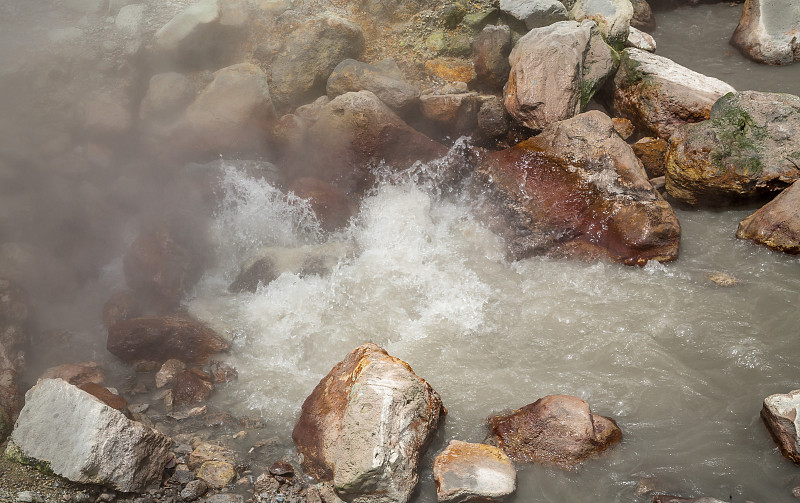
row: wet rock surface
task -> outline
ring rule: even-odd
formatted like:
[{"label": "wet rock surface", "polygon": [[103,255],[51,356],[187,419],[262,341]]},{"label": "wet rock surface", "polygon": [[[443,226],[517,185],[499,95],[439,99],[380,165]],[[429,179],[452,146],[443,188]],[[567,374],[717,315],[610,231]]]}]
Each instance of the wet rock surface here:
[{"label": "wet rock surface", "polygon": [[798,409],[800,405],[800,389],[784,394],[776,394],[765,398],[761,412],[761,418],[784,456],[796,463],[800,463],[800,444],[798,440],[798,429],[797,425]]},{"label": "wet rock surface", "polygon": [[741,239],[747,239],[775,250],[795,255],[800,254],[800,184],[795,182],[770,202],[745,219],[739,225],[735,236]]},{"label": "wet rock surface", "polygon": [[516,490],[516,469],[510,459],[499,448],[489,445],[468,443],[452,439],[446,449],[435,458],[433,471],[437,490],[437,501],[442,502],[467,502],[471,501],[494,502],[503,501]]}]

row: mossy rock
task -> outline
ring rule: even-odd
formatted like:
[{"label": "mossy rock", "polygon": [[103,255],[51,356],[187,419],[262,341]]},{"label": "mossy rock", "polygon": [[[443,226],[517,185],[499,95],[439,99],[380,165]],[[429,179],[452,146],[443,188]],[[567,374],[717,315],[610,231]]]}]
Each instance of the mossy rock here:
[{"label": "mossy rock", "polygon": [[55,475],[50,466],[50,462],[35,459],[25,455],[13,441],[9,440],[4,456],[8,459],[14,462],[25,465],[30,466],[40,472],[49,475]]}]

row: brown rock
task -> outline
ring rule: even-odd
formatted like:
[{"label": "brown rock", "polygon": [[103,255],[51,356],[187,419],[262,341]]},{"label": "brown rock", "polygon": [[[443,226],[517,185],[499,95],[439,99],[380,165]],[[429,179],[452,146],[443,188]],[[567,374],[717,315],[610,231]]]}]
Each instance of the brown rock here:
[{"label": "brown rock", "polygon": [[104,304],[103,311],[103,324],[107,329],[119,321],[140,316],[144,313],[135,292],[131,291],[120,291],[113,294],[109,300]]},{"label": "brown rock", "polygon": [[235,367],[225,362],[217,360],[211,360],[209,363],[209,370],[211,374],[213,382],[220,383],[230,382],[238,379],[238,372]]},{"label": "brown rock", "polygon": [[748,239],[778,251],[796,255],[800,253],[800,182],[796,181],[773,200],[742,221],[738,227],[736,236],[741,239]]},{"label": "brown rock", "polygon": [[440,139],[448,136],[455,137],[472,134],[477,126],[477,116],[480,103],[477,94],[473,92],[468,93],[442,94],[427,94],[420,96],[420,110],[423,116],[434,125],[429,132],[436,131],[435,136]]},{"label": "brown rock", "polygon": [[161,222],[143,231],[132,243],[123,260],[123,267],[127,283],[134,290],[153,302],[165,307],[170,307],[179,303],[186,291],[193,287],[202,274],[201,259],[191,246],[189,240],[173,229],[168,224]]},{"label": "brown rock", "polygon": [[489,419],[490,438],[515,462],[554,464],[566,468],[573,467],[588,458],[601,452],[622,438],[621,432],[613,420],[592,414],[588,404],[577,397],[562,395],[550,395],[508,414],[494,416]]},{"label": "brown rock", "polygon": [[186,364],[180,360],[174,359],[168,359],[161,367],[155,375],[155,382],[156,388],[161,388],[174,382],[176,376],[186,369]]},{"label": "brown rock", "polygon": [[331,231],[346,225],[357,209],[355,203],[348,197],[347,193],[337,187],[316,178],[307,177],[295,179],[288,189],[303,199],[307,199],[318,218],[323,229]]},{"label": "brown rock", "polygon": [[176,375],[172,390],[173,398],[173,405],[178,406],[189,404],[201,403],[207,401],[213,392],[213,386],[211,382],[200,377],[197,373],[190,371],[185,371]]},{"label": "brown rock", "polygon": [[651,186],[642,167],[630,148],[614,131],[611,119],[594,110],[548,127],[541,134],[506,150],[489,155],[473,176],[472,192],[485,195],[481,209],[490,227],[505,238],[510,256],[516,259],[537,255],[591,259],[605,258],[631,265],[645,263],[649,260],[668,261],[677,258],[680,236],[680,226],[670,206]]},{"label": "brown rock", "polygon": [[243,267],[235,279],[228,287],[228,291],[232,293],[239,293],[246,292],[255,293],[260,285],[267,285],[279,276],[279,272],[276,268],[273,260],[269,257],[263,257]]},{"label": "brown rock", "polygon": [[206,482],[210,488],[219,489],[224,487],[234,480],[236,476],[236,472],[233,466],[229,463],[222,461],[206,461],[196,473],[197,478]]},{"label": "brown rock", "polygon": [[635,133],[635,129],[633,125],[630,120],[622,118],[613,118],[612,121],[613,121],[614,129],[619,135],[622,139],[627,140]]},{"label": "brown rock", "polygon": [[468,83],[472,81],[476,78],[476,73],[472,64],[465,64],[462,60],[448,59],[440,58],[426,61],[425,68],[432,74],[448,82],[461,82]]},{"label": "brown rock", "polygon": [[196,446],[190,455],[187,464],[190,469],[195,469],[209,461],[223,461],[233,465],[236,463],[236,457],[234,452],[231,448],[204,442]]},{"label": "brown rock", "polygon": [[446,449],[437,456],[434,462],[433,473],[437,491],[437,501],[442,502],[458,503],[465,502],[501,502],[516,490],[516,470],[513,463],[503,451],[494,446],[451,440]]},{"label": "brown rock", "polygon": [[90,394],[112,408],[123,412],[127,411],[127,401],[121,396],[113,393],[106,388],[98,384],[91,382],[89,382],[79,386],[80,389]]},{"label": "brown rock", "polygon": [[635,154],[641,161],[649,178],[654,178],[664,176],[666,171],[666,156],[669,144],[661,138],[646,137],[639,140],[631,146]]},{"label": "brown rock", "polygon": [[480,88],[490,92],[501,91],[508,79],[510,68],[508,59],[511,49],[511,30],[506,26],[489,25],[485,27],[473,42],[473,63],[476,75],[477,84]]},{"label": "brown rock", "polygon": [[73,385],[80,387],[86,384],[91,383],[99,385],[103,383],[105,378],[104,372],[99,363],[91,361],[77,364],[66,364],[49,368],[42,374],[41,379],[62,379]]},{"label": "brown rock", "polygon": [[109,329],[107,348],[112,354],[129,363],[141,360],[154,360],[162,362],[172,358],[195,364],[204,364],[214,354],[228,349],[229,345],[224,339],[207,326],[191,318],[179,316],[147,316],[120,321]]},{"label": "brown rock", "polygon": [[646,32],[652,32],[656,27],[656,20],[650,5],[647,0],[632,0],[633,10],[633,16],[630,23],[631,26]]}]

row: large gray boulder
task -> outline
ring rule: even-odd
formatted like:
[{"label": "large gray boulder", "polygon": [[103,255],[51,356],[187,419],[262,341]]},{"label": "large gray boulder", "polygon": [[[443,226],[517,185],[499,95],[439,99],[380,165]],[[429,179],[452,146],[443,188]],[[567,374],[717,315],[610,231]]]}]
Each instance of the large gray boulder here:
[{"label": "large gray boulder", "polygon": [[794,182],[790,187],[786,189],[773,200],[742,221],[739,225],[736,234],[738,238],[751,240],[775,250],[796,255],[800,253],[800,182]]},{"label": "large gray boulder", "polygon": [[326,94],[326,83],[336,66],[345,59],[359,59],[364,50],[364,37],[359,26],[339,16],[329,13],[324,13],[305,22],[291,33],[272,65],[270,72],[272,92],[277,105],[283,109],[292,108],[309,102],[319,96]]},{"label": "large gray boulder", "polygon": [[598,25],[600,33],[608,44],[617,50],[622,50],[628,37],[628,31],[634,11],[630,0],[576,0],[569,13],[570,19],[580,22],[587,19],[595,21]]},{"label": "large gray boulder", "polygon": [[523,22],[528,29],[547,26],[556,22],[569,20],[567,10],[562,3],[557,0],[500,0],[500,10],[505,13],[518,20]]},{"label": "large gray boulder", "polygon": [[328,97],[332,99],[348,92],[355,92],[366,90],[373,92],[379,99],[397,113],[401,114],[410,111],[417,102],[420,92],[418,88],[404,80],[402,73],[396,63],[390,59],[374,64],[363,63],[352,59],[346,59],[337,65],[328,79],[326,88]]},{"label": "large gray boulder", "polygon": [[591,111],[547,127],[543,132],[506,150],[490,154],[474,174],[472,191],[483,196],[480,210],[492,229],[504,238],[511,258],[520,259],[536,255],[594,260],[604,258],[631,265],[641,265],[650,260],[669,261],[677,259],[680,237],[680,225],[670,205],[653,189],[641,164],[627,143],[619,137],[610,118],[600,111]]},{"label": "large gray boulder", "polygon": [[433,474],[436,485],[438,502],[445,503],[481,502],[488,503],[503,501],[516,490],[516,469],[513,463],[503,451],[492,445],[469,443],[457,440],[451,440],[446,449],[439,454],[434,461]]},{"label": "large gray boulder", "polygon": [[735,91],[733,87],[717,79],[700,74],[682,66],[666,58],[633,48],[623,50],[619,68],[615,76],[611,87],[612,97],[612,110],[616,117],[628,118],[642,134],[669,139],[675,129],[683,124],[697,122],[708,119],[713,103],[726,93]]},{"label": "large gray boulder", "polygon": [[745,0],[741,19],[730,41],[731,44],[737,47],[745,54],[756,61],[773,65],[783,65],[792,63],[800,60],[800,4],[795,0]]},{"label": "large gray boulder", "polygon": [[124,492],[143,492],[150,484],[158,483],[169,457],[170,439],[143,424],[129,420],[123,414],[76,387],[60,379],[44,379],[27,392],[25,406],[21,411],[6,452],[6,456],[17,461],[43,468],[75,482],[99,484]]},{"label": "large gray boulder", "polygon": [[746,91],[725,95],[716,102],[710,112],[710,119],[696,124],[689,124],[677,129],[671,140],[667,158],[666,189],[672,197],[692,205],[724,205],[777,194],[800,177],[800,97],[786,94]]},{"label": "large gray boulder", "polygon": [[530,129],[541,129],[549,124],[572,117],[584,110],[589,101],[615,68],[615,61],[612,50],[603,40],[594,21],[586,21],[580,23],[573,21],[562,21],[546,27],[531,30],[517,42],[509,57],[511,68],[509,79],[505,89],[504,100],[506,108],[513,117]]},{"label": "large gray boulder", "polygon": [[439,395],[404,362],[391,356],[375,344],[369,343],[355,349],[322,380],[303,404],[301,413],[292,435],[307,473],[323,481],[332,481],[338,494],[347,501],[363,503],[392,503],[409,501],[418,480],[417,466],[420,458],[436,430],[444,410]]}]

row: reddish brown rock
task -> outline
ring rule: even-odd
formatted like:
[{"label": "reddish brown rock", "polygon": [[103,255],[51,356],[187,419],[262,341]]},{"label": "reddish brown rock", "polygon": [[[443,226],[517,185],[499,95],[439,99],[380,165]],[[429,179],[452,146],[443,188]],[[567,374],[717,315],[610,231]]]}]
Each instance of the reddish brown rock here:
[{"label": "reddish brown rock", "polygon": [[566,468],[573,467],[588,458],[601,452],[613,444],[621,440],[622,434],[615,422],[611,419],[591,413],[589,406],[586,402],[576,397],[564,395],[550,395],[511,413],[494,416],[489,419],[490,438],[515,462],[554,464]]},{"label": "reddish brown rock", "polygon": [[419,460],[438,426],[440,417],[445,411],[438,395],[427,382],[415,375],[408,364],[387,354],[382,348],[370,343],[355,349],[322,380],[303,404],[301,414],[292,435],[306,472],[322,481],[333,481],[337,491],[343,498],[350,500],[382,494],[389,501],[407,501],[416,486],[418,475],[416,471]]},{"label": "reddish brown rock", "polygon": [[630,120],[622,118],[613,118],[614,129],[619,135],[622,139],[627,140],[635,133],[635,129],[633,125]]},{"label": "reddish brown rock", "polygon": [[192,249],[188,238],[175,231],[170,225],[161,222],[143,231],[130,246],[124,258],[123,265],[126,281],[132,289],[164,308],[173,306],[179,303],[183,296],[199,279],[202,273],[202,261],[198,253]]},{"label": "reddish brown rock", "polygon": [[176,359],[168,359],[161,367],[155,375],[155,382],[156,388],[161,388],[174,382],[176,376],[187,368],[184,362]]},{"label": "reddish brown rock", "polygon": [[173,402],[175,406],[190,404],[206,402],[213,392],[213,386],[209,380],[204,379],[196,373],[191,371],[185,371],[178,374],[175,378],[172,391],[173,395]]},{"label": "reddish brown rock", "polygon": [[633,151],[643,164],[649,178],[657,178],[665,175],[666,169],[666,156],[669,145],[666,141],[660,138],[647,137],[639,140],[632,145]]},{"label": "reddish brown rock", "polygon": [[773,200],[742,221],[738,227],[736,236],[741,239],[748,239],[775,250],[795,255],[800,254],[800,182],[795,182],[781,193]]},{"label": "reddish brown rock", "polygon": [[142,315],[143,311],[135,292],[131,291],[120,291],[113,294],[109,300],[104,304],[103,311],[103,324],[107,329],[117,322]]},{"label": "reddish brown rock", "polygon": [[510,257],[519,259],[535,255],[589,259],[605,258],[631,265],[641,265],[650,260],[671,261],[678,257],[680,226],[670,205],[652,188],[643,169],[630,148],[614,131],[612,120],[600,112],[592,111],[549,126],[540,134],[509,149],[491,154],[474,174],[472,192],[484,197],[480,209],[492,229],[505,238]]},{"label": "reddish brown rock", "polygon": [[214,360],[209,361],[209,369],[213,382],[218,383],[230,382],[238,379],[238,372],[235,367],[225,362]]},{"label": "reddish brown rock", "polygon": [[179,316],[147,316],[122,321],[109,328],[107,348],[111,353],[124,361],[131,363],[141,360],[152,360],[163,362],[172,358],[195,364],[205,364],[212,355],[229,348],[229,343],[207,326],[191,318]]},{"label": "reddish brown rock", "polygon": [[127,401],[122,396],[115,394],[108,389],[99,384],[88,382],[78,387],[82,390],[90,394],[112,408],[123,412],[127,412]]},{"label": "reddish brown rock", "polygon": [[314,178],[307,177],[295,179],[288,189],[303,199],[307,199],[318,218],[323,229],[331,231],[346,225],[349,220],[356,212],[356,206],[344,191],[324,181]]},{"label": "reddish brown rock", "polygon": [[105,378],[104,372],[99,363],[91,361],[77,364],[66,364],[49,368],[42,374],[41,379],[62,379],[73,385],[81,387],[86,384],[92,383],[98,385],[103,383]]},{"label": "reddish brown rock", "polygon": [[798,419],[800,411],[800,390],[795,390],[785,394],[776,394],[765,398],[761,412],[761,417],[772,437],[778,445],[782,454],[795,463],[800,464],[800,440],[798,436]]}]

